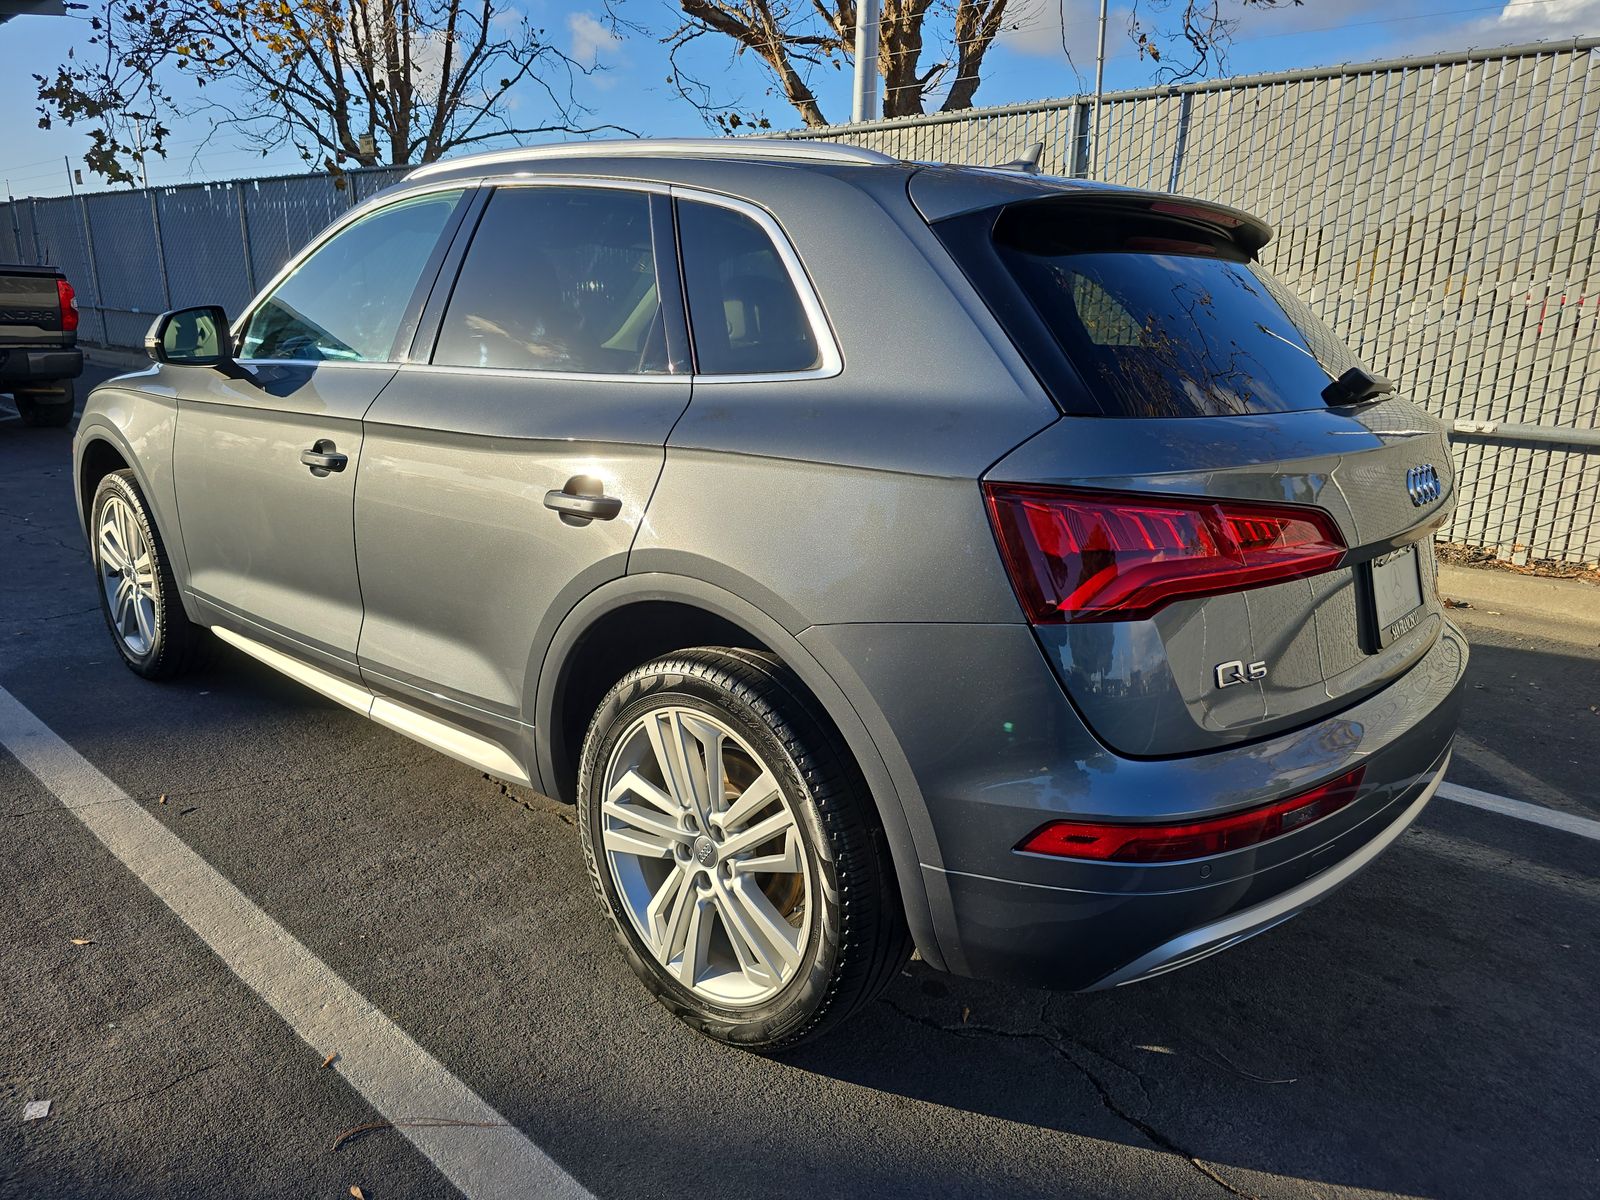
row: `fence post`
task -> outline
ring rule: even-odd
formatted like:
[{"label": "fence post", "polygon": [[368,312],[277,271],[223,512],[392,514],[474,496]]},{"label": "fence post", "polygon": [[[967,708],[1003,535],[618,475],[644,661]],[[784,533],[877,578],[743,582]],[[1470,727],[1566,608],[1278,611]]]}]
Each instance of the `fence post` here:
[{"label": "fence post", "polygon": [[39,224],[37,216],[37,202],[35,198],[29,197],[31,231],[34,251],[33,256],[33,265],[44,265],[42,250],[39,239]]},{"label": "fence post", "polygon": [[94,246],[94,240],[87,210],[86,196],[78,196],[77,201],[80,208],[80,216],[95,302],[101,325],[100,338],[102,344],[109,344],[109,336],[107,328],[105,310]]},{"label": "fence post", "polygon": [[1076,178],[1083,178],[1087,176],[1090,145],[1090,106],[1079,100],[1073,109],[1069,175]]},{"label": "fence post", "polygon": [[163,236],[156,197],[153,189],[147,189],[146,192],[149,203],[155,240],[155,244],[164,300],[163,308],[169,311],[172,307],[172,300],[166,263]]},{"label": "fence post", "polygon": [[1177,191],[1190,123],[1193,93],[1189,91],[1181,92],[1179,120],[1167,191],[1172,192]]},{"label": "fence post", "polygon": [[235,182],[232,186],[236,201],[247,288],[249,295],[253,298],[257,290],[253,265],[248,221],[242,184]]}]

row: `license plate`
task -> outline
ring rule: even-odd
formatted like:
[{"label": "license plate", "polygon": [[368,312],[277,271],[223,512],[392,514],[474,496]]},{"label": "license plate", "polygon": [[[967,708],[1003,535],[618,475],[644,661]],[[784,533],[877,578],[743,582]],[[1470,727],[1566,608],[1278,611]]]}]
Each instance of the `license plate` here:
[{"label": "license plate", "polygon": [[1380,648],[1385,647],[1415,626],[1422,600],[1419,560],[1415,547],[1408,546],[1373,560],[1370,569],[1376,631]]}]

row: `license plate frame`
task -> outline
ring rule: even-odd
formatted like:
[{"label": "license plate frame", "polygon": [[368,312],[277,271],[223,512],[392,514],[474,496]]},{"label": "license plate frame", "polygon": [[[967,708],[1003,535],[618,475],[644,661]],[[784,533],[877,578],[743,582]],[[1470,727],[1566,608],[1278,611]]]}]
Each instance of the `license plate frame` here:
[{"label": "license plate frame", "polygon": [[1367,573],[1369,612],[1378,649],[1385,648],[1415,627],[1424,601],[1424,596],[1420,571],[1420,557],[1414,545],[1408,545],[1374,559],[1368,565]]}]

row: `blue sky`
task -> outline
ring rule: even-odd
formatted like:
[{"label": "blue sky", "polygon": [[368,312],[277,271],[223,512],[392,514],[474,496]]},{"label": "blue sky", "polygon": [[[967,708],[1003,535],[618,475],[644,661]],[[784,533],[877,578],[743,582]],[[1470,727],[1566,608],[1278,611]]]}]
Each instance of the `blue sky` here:
[{"label": "blue sky", "polygon": [[[1239,19],[1237,34],[1221,74],[1243,74],[1407,54],[1600,33],[1600,0],[1306,0],[1303,6],[1263,10],[1223,0],[1225,14]],[[664,83],[668,70],[664,48],[649,37],[614,38],[599,22],[595,0],[510,0],[574,55],[605,68],[578,82],[578,96],[599,121],[614,122],[647,135],[701,136],[708,132],[696,111]],[[32,72],[46,73],[91,35],[87,19],[22,17],[0,27],[0,176],[17,196],[66,192],[65,154],[79,167],[87,139],[77,130],[37,130]],[[1013,0],[1012,16],[1019,28],[1007,32],[989,54],[978,104],[998,104],[1077,94],[1092,87],[1097,0]],[[166,161],[154,160],[148,173],[155,184],[298,172],[303,167],[291,149],[262,153],[219,137],[207,143],[205,123],[176,121]],[[743,110],[764,112],[780,128],[799,124],[749,57],[733,60],[709,37],[694,63],[704,75],[718,79]],[[1152,83],[1152,65],[1139,60],[1128,37],[1126,0],[1113,0],[1108,38],[1107,88],[1139,87]],[[830,120],[849,118],[849,75],[831,72],[812,81]],[[675,8],[666,0],[623,0],[631,18],[668,28]],[[1148,19],[1160,20],[1145,1]]]}]

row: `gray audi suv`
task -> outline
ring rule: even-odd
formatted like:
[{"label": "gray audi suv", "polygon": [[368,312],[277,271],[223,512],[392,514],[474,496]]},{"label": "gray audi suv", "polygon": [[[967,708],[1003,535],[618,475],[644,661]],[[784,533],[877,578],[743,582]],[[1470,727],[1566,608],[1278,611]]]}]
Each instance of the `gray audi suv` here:
[{"label": "gray audi suv", "polygon": [[1468,649],[1437,602],[1432,538],[1454,503],[1453,463],[1440,427],[1362,366],[1329,328],[1256,262],[1271,230],[1256,218],[1209,202],[999,169],[919,164],[840,144],[743,140],[597,143],[477,155],[421,167],[320,234],[232,321],[216,306],[165,313],[149,332],[150,368],[95,388],[75,436],[75,478],[105,619],[127,666],[151,680],[176,677],[218,641],[491,776],[571,801],[596,896],[631,967],[670,1010],[717,1040],[770,1052],[828,1030],[875,996],[914,949],[936,969],[1068,989],[1113,988],[1193,962],[1288,919],[1354,875],[1407,829],[1440,783],[1451,745]]}]

